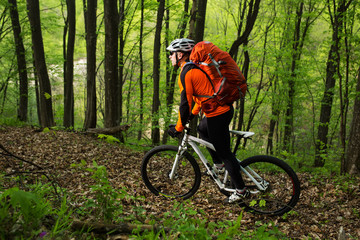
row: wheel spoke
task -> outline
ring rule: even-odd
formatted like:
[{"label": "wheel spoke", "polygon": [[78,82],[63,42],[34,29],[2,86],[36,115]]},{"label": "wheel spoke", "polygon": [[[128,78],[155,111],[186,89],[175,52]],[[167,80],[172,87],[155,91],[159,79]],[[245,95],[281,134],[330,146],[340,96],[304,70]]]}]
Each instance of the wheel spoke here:
[{"label": "wheel spoke", "polygon": [[292,209],[295,205],[299,198],[300,190],[299,182],[296,175],[286,163],[278,159],[267,156],[256,156],[246,161],[246,160],[242,163],[243,167],[248,166],[257,173],[261,178],[267,182],[267,187],[263,190],[259,190],[249,177],[243,174],[243,177],[245,184],[252,193],[249,198],[245,200],[245,205],[252,211],[263,214],[280,215]]},{"label": "wheel spoke", "polygon": [[186,152],[179,160],[177,168],[173,180],[169,176],[172,169],[177,151],[177,147],[173,146],[161,146],[156,148],[155,148],[145,155],[142,165],[142,176],[146,185],[153,193],[171,197],[176,197],[187,198],[194,194],[198,188],[200,183],[200,176],[201,178],[199,167],[194,159]]}]

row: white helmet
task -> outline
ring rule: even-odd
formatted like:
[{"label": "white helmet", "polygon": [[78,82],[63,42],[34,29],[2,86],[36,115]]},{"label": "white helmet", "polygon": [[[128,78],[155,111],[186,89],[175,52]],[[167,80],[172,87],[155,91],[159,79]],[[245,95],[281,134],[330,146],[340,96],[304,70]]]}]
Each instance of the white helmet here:
[{"label": "white helmet", "polygon": [[193,48],[195,45],[195,41],[194,41],[190,39],[184,38],[180,38],[182,39],[177,39],[173,40],[170,44],[166,49],[166,50],[176,52],[180,51],[183,52],[190,52]]}]

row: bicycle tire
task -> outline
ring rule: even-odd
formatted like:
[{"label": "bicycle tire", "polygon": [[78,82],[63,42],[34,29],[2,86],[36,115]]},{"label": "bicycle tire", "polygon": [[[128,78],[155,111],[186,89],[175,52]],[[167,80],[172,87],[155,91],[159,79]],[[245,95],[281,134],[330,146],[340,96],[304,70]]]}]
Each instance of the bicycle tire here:
[{"label": "bicycle tire", "polygon": [[201,182],[201,174],[199,166],[196,161],[188,152],[184,152],[179,162],[178,169],[174,180],[170,180],[169,175],[173,165],[175,157],[178,151],[178,147],[170,145],[161,145],[163,146],[158,146],[147,152],[143,158],[141,166],[141,172],[142,178],[147,188],[156,195],[161,195],[166,197],[188,199],[197,192]]},{"label": "bicycle tire", "polygon": [[275,215],[277,216],[285,214],[294,208],[298,201],[300,196],[300,182],[296,174],[290,166],[285,162],[275,157],[263,155],[258,155],[245,159],[240,163],[243,168],[249,167],[253,170],[269,183],[268,188],[264,191],[258,191],[255,185],[246,174],[242,174],[246,186],[250,192],[259,192],[252,194],[241,203],[245,208],[246,211],[268,215]]}]

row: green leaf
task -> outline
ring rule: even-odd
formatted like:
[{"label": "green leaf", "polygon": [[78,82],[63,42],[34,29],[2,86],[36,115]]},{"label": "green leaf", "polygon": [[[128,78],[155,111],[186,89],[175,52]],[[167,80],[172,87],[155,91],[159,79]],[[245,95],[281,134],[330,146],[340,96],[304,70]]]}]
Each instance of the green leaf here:
[{"label": "green leaf", "polygon": [[259,206],[261,207],[265,207],[266,205],[266,200],[262,199],[261,201],[260,199]]},{"label": "green leaf", "polygon": [[44,95],[46,99],[50,99],[51,97],[51,95],[50,94],[45,92]]},{"label": "green leaf", "polygon": [[256,200],[252,200],[249,205],[251,207],[255,206],[257,203],[257,201]]}]

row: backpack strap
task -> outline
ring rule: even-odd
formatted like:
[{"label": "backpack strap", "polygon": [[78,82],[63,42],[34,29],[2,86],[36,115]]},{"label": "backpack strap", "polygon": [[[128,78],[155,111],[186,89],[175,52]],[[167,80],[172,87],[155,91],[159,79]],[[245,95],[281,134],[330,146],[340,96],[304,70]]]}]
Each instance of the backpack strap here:
[{"label": "backpack strap", "polygon": [[[194,96],[199,97],[210,98],[214,98],[216,94],[215,93],[215,88],[211,79],[208,74],[195,63],[191,61],[186,63],[185,63],[182,69],[181,75],[182,75],[184,70],[184,74],[188,73],[186,72],[193,68],[199,69],[201,71],[205,74],[208,80],[209,80],[214,92],[214,95],[210,96],[206,95],[195,95],[194,93]],[[185,68],[186,66],[186,70]]]}]

